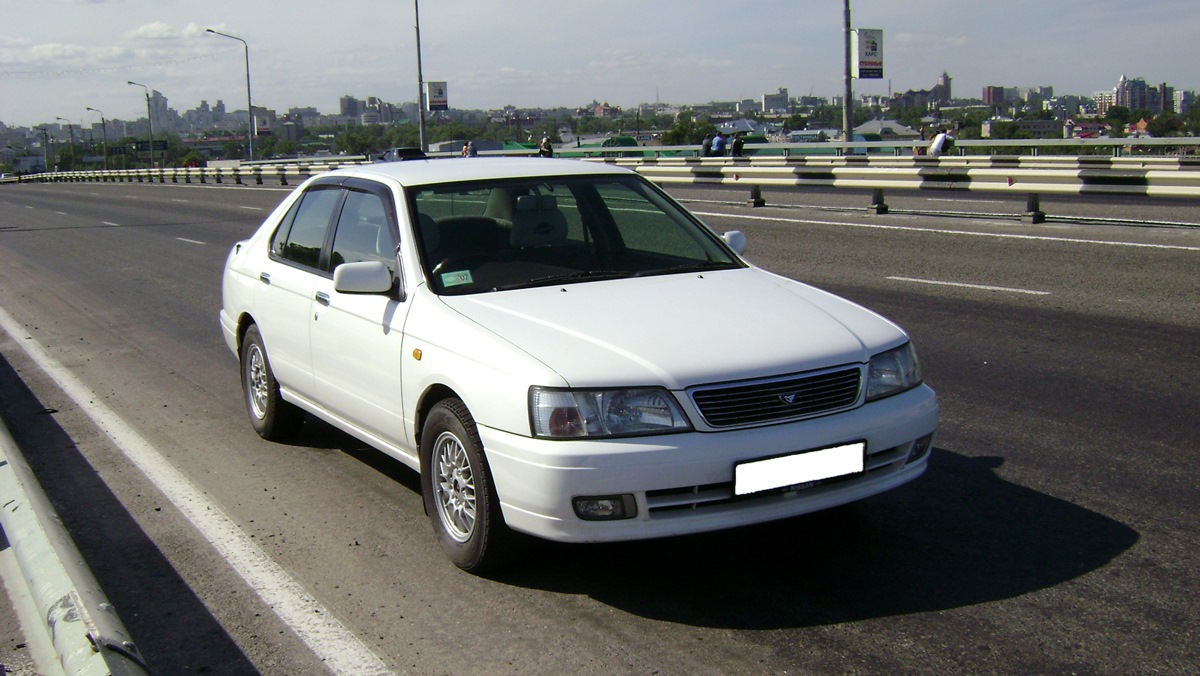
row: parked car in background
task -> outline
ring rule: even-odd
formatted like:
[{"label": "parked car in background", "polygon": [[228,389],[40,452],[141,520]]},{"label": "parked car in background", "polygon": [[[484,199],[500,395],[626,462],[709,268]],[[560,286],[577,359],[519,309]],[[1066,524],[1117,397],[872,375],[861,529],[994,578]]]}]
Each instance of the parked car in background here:
[{"label": "parked car in background", "polygon": [[417,160],[357,166],[312,177],[285,199],[250,239],[235,244],[225,266],[220,324],[228,346],[238,358],[250,423],[266,439],[293,437],[313,414],[419,471],[426,508],[443,550],[462,569],[479,573],[510,560],[526,535],[566,542],[599,542],[675,536],[781,519],[866,498],[913,480],[927,469],[939,409],[906,332],[881,316],[829,293],[757,268],[741,258],[746,238],[736,230],[719,236],[657,187],[631,171],[602,164],[557,159],[481,158],[475,161]]},{"label": "parked car in background", "polygon": [[374,161],[377,162],[387,162],[402,161],[412,159],[425,159],[426,153],[419,148],[413,147],[395,147],[387,150],[380,154]]}]

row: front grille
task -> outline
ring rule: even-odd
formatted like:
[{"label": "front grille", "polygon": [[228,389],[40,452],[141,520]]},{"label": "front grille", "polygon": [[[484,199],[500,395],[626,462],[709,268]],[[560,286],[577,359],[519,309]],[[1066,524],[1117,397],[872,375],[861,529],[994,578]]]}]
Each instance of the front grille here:
[{"label": "front grille", "polygon": [[817,416],[847,409],[858,403],[862,376],[862,366],[855,365],[825,371],[811,372],[755,381],[698,387],[691,390],[692,400],[707,423],[713,427],[722,428],[777,422]]},{"label": "front grille", "polygon": [[932,439],[931,435],[918,440],[875,452],[868,451],[865,472],[842,476],[740,496],[736,495],[733,481],[712,484],[645,491],[645,496],[649,517],[653,519],[688,518],[698,512],[738,508],[745,505],[760,504],[764,502],[811,498],[815,499],[846,487],[850,491],[855,486],[902,472],[906,466],[921,459],[930,452]]}]

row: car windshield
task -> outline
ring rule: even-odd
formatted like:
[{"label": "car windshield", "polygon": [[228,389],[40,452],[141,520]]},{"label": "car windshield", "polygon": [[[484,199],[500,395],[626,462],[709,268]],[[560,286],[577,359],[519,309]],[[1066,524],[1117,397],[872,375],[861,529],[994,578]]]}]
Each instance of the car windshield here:
[{"label": "car windshield", "polygon": [[510,179],[425,186],[409,190],[409,208],[418,233],[422,263],[427,280],[437,294],[460,295],[548,285],[743,267],[743,263],[711,232],[641,177],[604,175]]}]

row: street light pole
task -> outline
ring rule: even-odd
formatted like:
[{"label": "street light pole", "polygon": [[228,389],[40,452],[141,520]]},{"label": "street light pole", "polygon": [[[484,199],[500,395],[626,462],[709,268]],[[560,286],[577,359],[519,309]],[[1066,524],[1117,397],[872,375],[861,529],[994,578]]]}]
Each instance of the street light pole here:
[{"label": "street light pole", "polygon": [[68,118],[56,117],[56,121],[62,121],[67,122],[69,138],[69,142],[71,150],[69,158],[70,160],[70,170],[77,170],[76,163],[75,136],[72,122]]},{"label": "street light pole", "polygon": [[[106,123],[103,111],[91,107],[87,107],[86,110],[100,113],[102,125],[102,130],[104,165],[106,171],[109,169],[107,152],[107,140]],[[94,142],[94,136],[93,138],[93,144]]]},{"label": "street light pole", "polygon": [[254,144],[255,128],[252,104],[248,44],[244,39],[217,31],[210,28],[206,32],[236,40],[242,43],[244,47],[245,57],[246,84],[247,94],[248,122],[248,153],[250,162],[254,160]]},{"label": "street light pole", "polygon": [[[146,102],[149,133],[149,148],[150,168],[153,169],[153,130],[151,106],[149,91],[147,86],[143,84],[127,80],[127,84],[142,87],[145,91]],[[164,155],[164,164],[165,162],[165,153]]]},{"label": "street light pole", "polygon": [[844,142],[853,142],[852,89],[852,83],[851,14],[849,0],[844,0],[844,93],[843,116],[843,136]]},{"label": "street light pole", "polygon": [[422,71],[420,37],[419,6],[419,0],[414,0],[417,60],[418,90],[417,102],[419,119],[419,140],[422,152],[427,150],[426,137],[425,101],[423,75]]},{"label": "street light pole", "polygon": [[43,167],[42,172],[49,172],[49,166],[48,162],[49,152],[48,148],[49,144],[49,138],[47,126],[34,127],[33,128],[41,131],[43,135]]}]

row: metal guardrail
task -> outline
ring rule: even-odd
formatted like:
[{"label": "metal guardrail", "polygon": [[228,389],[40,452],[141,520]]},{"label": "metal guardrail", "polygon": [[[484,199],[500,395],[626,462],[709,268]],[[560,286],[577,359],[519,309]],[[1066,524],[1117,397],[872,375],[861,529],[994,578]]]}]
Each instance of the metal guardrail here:
[{"label": "metal guardrail", "polygon": [[[881,214],[888,210],[883,198],[885,190],[977,191],[1026,195],[1026,221],[1041,222],[1046,218],[1039,205],[1039,195],[1127,195],[1172,198],[1200,198],[1200,156],[1083,156],[952,155],[939,157],[877,154],[755,154],[739,157],[654,156],[671,152],[695,150],[694,146],[562,149],[563,154],[587,153],[578,159],[627,167],[658,183],[736,186],[750,188],[750,205],[762,206],[762,188],[848,188],[873,190],[871,211]],[[325,163],[244,165],[235,167],[127,170],[48,173],[24,177],[24,181],[76,182],[81,181],[265,185],[293,186],[314,175],[342,167],[364,164],[362,157]],[[1112,143],[1200,148],[1200,138],[1175,139],[1104,139],[1107,146]],[[882,147],[878,141],[852,144],[827,144],[855,150]],[[750,152],[766,147],[785,151],[817,144],[746,146]],[[1063,145],[1057,140],[1041,143]],[[1019,141],[1026,146],[1036,142]]]},{"label": "metal guardrail", "polygon": [[64,673],[73,676],[144,676],[148,669],[134,642],[84,561],[4,424],[0,421],[0,494],[4,498],[0,518],[4,533],[13,549],[28,591],[40,615],[40,630],[46,632]]}]

